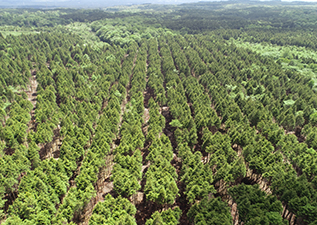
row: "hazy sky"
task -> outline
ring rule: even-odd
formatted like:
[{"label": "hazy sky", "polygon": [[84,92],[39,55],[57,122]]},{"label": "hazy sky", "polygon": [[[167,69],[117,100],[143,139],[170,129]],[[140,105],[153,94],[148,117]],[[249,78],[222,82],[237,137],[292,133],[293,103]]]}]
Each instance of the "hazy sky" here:
[{"label": "hazy sky", "polygon": [[[20,7],[34,5],[52,6],[71,7],[104,7],[118,5],[124,5],[137,4],[148,3],[171,4],[176,4],[193,2],[197,2],[197,0],[0,0],[0,6]],[[317,0],[297,0],[300,1],[304,1],[317,2]],[[281,0],[284,1],[291,1],[289,0]]]},{"label": "hazy sky", "polygon": [[104,7],[118,5],[127,5],[136,4],[151,3],[172,4],[176,4],[192,2],[197,2],[197,0],[142,0],[0,0],[0,6],[14,6],[18,7],[30,5],[40,5],[53,6],[51,5],[60,6],[66,6],[81,7],[85,6],[92,7],[99,7],[103,6]]}]

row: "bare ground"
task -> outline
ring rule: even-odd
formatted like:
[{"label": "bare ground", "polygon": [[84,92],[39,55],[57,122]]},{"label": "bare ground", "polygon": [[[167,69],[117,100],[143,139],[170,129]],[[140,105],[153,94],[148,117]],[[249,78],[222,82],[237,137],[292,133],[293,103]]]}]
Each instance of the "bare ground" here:
[{"label": "bare ground", "polygon": [[35,130],[36,128],[35,117],[36,99],[37,95],[37,91],[38,83],[36,79],[36,70],[32,70],[31,72],[32,76],[29,78],[29,82],[30,84],[28,85],[26,93],[28,97],[28,100],[32,103],[33,107],[33,108],[30,113],[31,115],[31,120],[28,125],[28,132],[31,130]]},{"label": "bare ground", "polygon": [[113,183],[110,179],[111,174],[114,163],[113,160],[114,156],[112,154],[110,155],[109,155],[105,158],[106,166],[101,168],[98,175],[98,179],[95,185],[96,195],[95,197],[90,200],[90,201],[83,211],[83,212],[80,216],[78,223],[80,225],[87,225],[89,224],[89,220],[93,212],[93,210],[96,204],[101,201],[101,202],[104,201],[104,196],[113,191]]}]

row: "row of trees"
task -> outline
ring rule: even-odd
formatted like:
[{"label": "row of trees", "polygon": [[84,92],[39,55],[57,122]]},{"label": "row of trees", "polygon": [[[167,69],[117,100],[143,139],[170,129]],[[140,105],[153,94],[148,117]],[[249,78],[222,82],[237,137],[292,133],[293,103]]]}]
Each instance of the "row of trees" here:
[{"label": "row of trees", "polygon": [[164,85],[164,77],[161,71],[161,58],[158,52],[158,44],[157,39],[153,38],[150,38],[148,42],[148,61],[147,74],[148,80],[147,85],[150,90],[153,90],[154,97],[156,101],[157,102],[158,102],[160,106],[162,106],[166,104],[166,95]]},{"label": "row of trees", "polygon": [[123,116],[122,125],[120,129],[120,136],[121,134],[120,144],[114,151],[116,155],[114,160],[116,163],[113,169],[112,175],[112,179],[114,183],[114,189],[118,194],[123,196],[128,197],[135,193],[141,187],[139,181],[142,176],[141,172],[142,162],[142,158],[140,149],[143,148],[145,139],[141,129],[143,120],[143,110],[138,111],[138,103],[141,103],[141,110],[143,107],[143,97],[141,94],[140,99],[131,99],[130,103],[126,104],[125,112]]}]

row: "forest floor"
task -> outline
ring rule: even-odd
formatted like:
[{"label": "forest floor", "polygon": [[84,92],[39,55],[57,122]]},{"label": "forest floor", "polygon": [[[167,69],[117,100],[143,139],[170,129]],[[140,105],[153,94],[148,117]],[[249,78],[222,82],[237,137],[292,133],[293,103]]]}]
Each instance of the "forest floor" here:
[{"label": "forest floor", "polygon": [[28,97],[28,100],[32,103],[33,107],[33,108],[30,113],[31,115],[31,119],[28,125],[28,133],[30,130],[34,130],[34,132],[36,128],[35,117],[35,113],[36,103],[37,91],[38,83],[36,79],[36,71],[34,70],[31,71],[32,76],[29,79],[30,84],[28,86],[26,93]]},{"label": "forest floor", "polygon": [[85,208],[82,214],[80,215],[81,217],[80,221],[78,221],[78,225],[87,225],[89,224],[89,220],[93,212],[93,210],[97,203],[100,202],[104,201],[104,196],[110,193],[110,195],[113,191],[113,183],[110,179],[112,170],[114,164],[113,160],[115,155],[111,154],[107,156],[106,155],[105,162],[106,166],[101,168],[98,175],[98,179],[95,185],[96,195],[95,197],[91,199],[87,206]]}]

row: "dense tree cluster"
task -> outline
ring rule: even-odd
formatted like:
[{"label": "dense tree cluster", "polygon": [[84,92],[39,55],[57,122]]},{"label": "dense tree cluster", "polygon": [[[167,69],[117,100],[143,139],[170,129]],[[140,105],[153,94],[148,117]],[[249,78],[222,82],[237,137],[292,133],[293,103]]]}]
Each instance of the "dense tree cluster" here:
[{"label": "dense tree cluster", "polygon": [[280,201],[274,196],[268,196],[262,191],[258,188],[258,184],[253,186],[242,184],[231,188],[229,191],[235,201],[237,202],[239,214],[239,218],[240,222],[244,222],[246,224],[288,224],[287,221],[283,221],[282,217],[280,214],[282,210],[282,205]]},{"label": "dense tree cluster", "polygon": [[188,213],[188,217],[196,224],[209,224],[214,225],[219,224],[223,224],[227,225],[232,224],[232,221],[228,206],[219,198],[207,199],[209,198],[204,198],[203,200],[196,204],[192,206]]},{"label": "dense tree cluster", "polygon": [[132,217],[134,216],[136,212],[136,208],[126,199],[121,197],[115,198],[108,194],[105,198],[104,202],[99,202],[95,207],[91,218],[89,222],[90,225],[107,224],[119,224],[136,225],[135,219]]},{"label": "dense tree cluster", "polygon": [[181,211],[177,206],[177,208],[165,210],[160,213],[157,211],[152,214],[151,219],[150,219],[146,221],[146,225],[153,225],[157,224],[168,225],[176,225],[180,222],[178,221],[181,215]]},{"label": "dense tree cluster", "polygon": [[129,44],[132,40],[140,44],[142,39],[148,39],[152,37],[156,37],[163,33],[164,29],[160,28],[159,29],[152,27],[145,28],[143,24],[140,24],[140,18],[141,17],[137,16],[129,19],[129,21],[123,18],[120,22],[117,17],[115,20],[109,20],[101,21],[103,20],[96,21],[91,24],[92,31],[96,32],[96,34],[100,39],[101,41],[106,42],[110,44],[114,44],[119,45],[122,47]]}]

